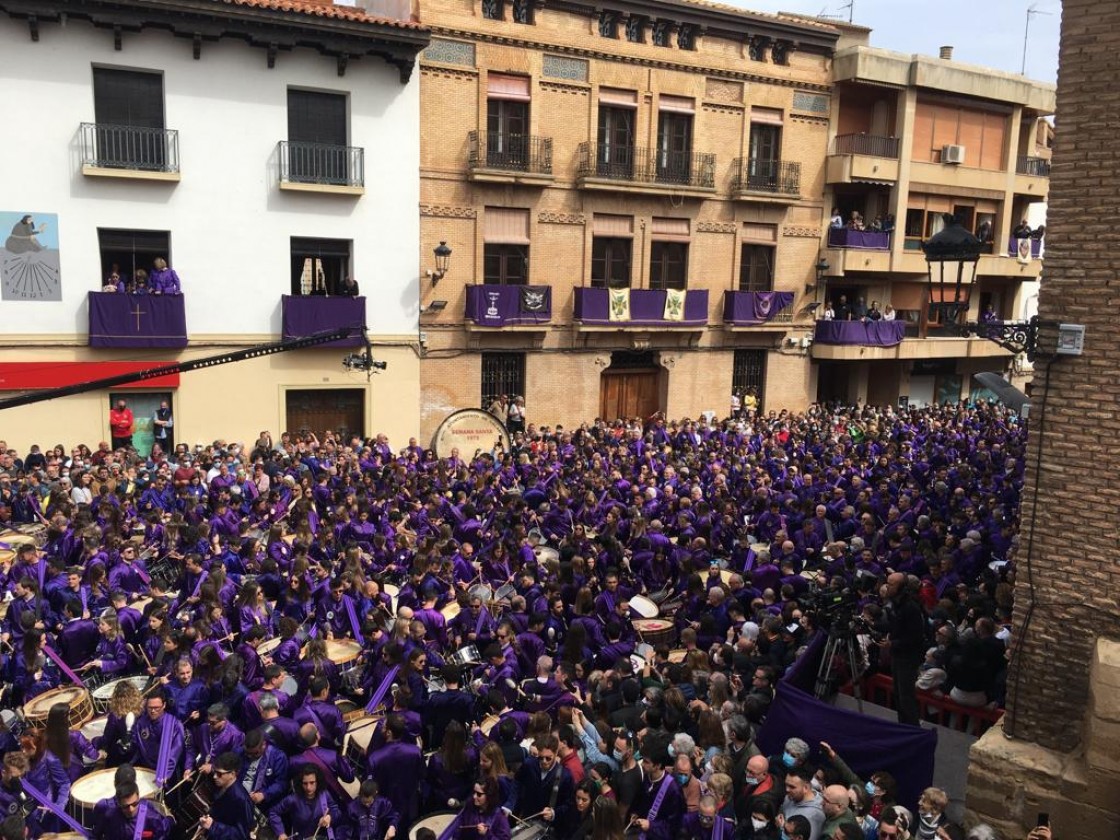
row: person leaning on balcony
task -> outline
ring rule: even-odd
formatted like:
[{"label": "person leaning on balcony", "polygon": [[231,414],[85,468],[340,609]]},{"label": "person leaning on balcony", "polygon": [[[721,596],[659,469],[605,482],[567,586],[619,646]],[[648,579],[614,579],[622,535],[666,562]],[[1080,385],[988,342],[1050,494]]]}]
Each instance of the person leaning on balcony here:
[{"label": "person leaning on balcony", "polygon": [[118,263],[113,263],[110,272],[106,278],[102,291],[106,293],[119,293],[125,291],[125,285],[120,273]]},{"label": "person leaning on balcony", "polygon": [[834,207],[832,210],[830,222],[830,228],[835,229],[840,229],[844,227],[844,221],[839,209]]},{"label": "person leaning on balcony", "polygon": [[858,211],[853,210],[847,224],[848,229],[856,231],[861,231],[865,230],[865,226],[863,217]]},{"label": "person leaning on balcony", "polygon": [[339,295],[350,297],[358,297],[360,294],[358,285],[351,275],[347,275],[344,280],[339,290]]},{"label": "person leaning on balcony", "polygon": [[149,294],[151,290],[149,284],[149,275],[144,269],[138,269],[135,273],[132,281],[129,285],[128,292],[131,294]]},{"label": "person leaning on balcony", "polygon": [[866,320],[871,321],[878,321],[883,319],[883,314],[879,308],[879,302],[873,300],[866,314]]},{"label": "person leaning on balcony", "polygon": [[826,302],[826,303],[820,319],[827,321],[835,320],[836,314],[831,301]]},{"label": "person leaning on balcony", "polygon": [[887,321],[894,321],[896,318],[896,311],[890,303],[886,304],[882,314],[882,320]]},{"label": "person leaning on balcony", "polygon": [[166,260],[162,257],[157,257],[153,263],[153,270],[150,276],[151,292],[157,294],[177,295],[181,293],[180,281],[175,271],[170,268]]},{"label": "person leaning on balcony", "polygon": [[1032,234],[1032,230],[1026,219],[1024,219],[1013,229],[1013,237],[1017,239],[1023,239],[1030,238]]}]

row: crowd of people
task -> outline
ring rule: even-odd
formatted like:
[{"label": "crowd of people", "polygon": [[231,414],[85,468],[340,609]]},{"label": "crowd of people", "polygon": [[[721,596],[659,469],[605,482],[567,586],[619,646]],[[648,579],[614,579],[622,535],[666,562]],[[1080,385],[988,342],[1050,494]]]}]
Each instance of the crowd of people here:
[{"label": "crowd of people", "polygon": [[[58,446],[24,456],[0,443],[0,557],[5,725],[0,730],[0,837],[9,840],[66,830],[69,817],[95,838],[168,837],[389,840],[395,837],[706,840],[963,839],[964,829],[948,820],[946,792],[930,787],[917,802],[900,802],[889,772],[859,779],[829,745],[791,738],[779,755],[765,755],[755,743],[780,679],[817,629],[812,590],[856,591],[865,624],[860,667],[893,674],[900,722],[919,724],[916,683],[968,705],[1001,704],[1026,434],[1017,417],[998,406],[958,405],[907,409],[817,406],[802,414],[746,411],[720,422],[599,421],[572,430],[527,425],[510,447],[438,458],[414,439],[397,451],[386,439],[264,433],[249,447],[226,441],[139,456],[133,448]],[[75,808],[83,781],[101,772],[113,775],[112,787]],[[82,710],[86,690],[106,698],[97,734]]]}]

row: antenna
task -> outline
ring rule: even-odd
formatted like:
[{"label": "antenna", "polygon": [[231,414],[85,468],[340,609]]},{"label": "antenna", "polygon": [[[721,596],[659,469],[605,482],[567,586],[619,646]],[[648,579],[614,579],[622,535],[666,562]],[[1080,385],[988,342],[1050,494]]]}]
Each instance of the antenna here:
[{"label": "antenna", "polygon": [[1026,75],[1026,67],[1028,47],[1030,22],[1033,15],[1052,15],[1052,12],[1045,11],[1037,9],[1037,3],[1033,3],[1026,11],[1026,22],[1024,36],[1021,75]]}]

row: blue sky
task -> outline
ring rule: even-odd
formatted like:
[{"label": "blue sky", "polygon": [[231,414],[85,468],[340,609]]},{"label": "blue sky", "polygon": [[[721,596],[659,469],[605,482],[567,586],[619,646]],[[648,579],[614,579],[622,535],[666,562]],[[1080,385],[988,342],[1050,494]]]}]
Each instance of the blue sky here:
[{"label": "blue sky", "polygon": [[[908,53],[918,53],[936,56],[941,45],[954,45],[954,60],[988,67],[1018,74],[1022,66],[1024,32],[1027,10],[1032,4],[1039,13],[1031,16],[1026,75],[1043,82],[1056,82],[1061,6],[1059,0],[888,0],[851,0],[854,4],[854,23],[872,28],[872,46]],[[847,0],[723,0],[746,9],[764,12],[787,11],[817,16],[822,13],[848,18]]]}]

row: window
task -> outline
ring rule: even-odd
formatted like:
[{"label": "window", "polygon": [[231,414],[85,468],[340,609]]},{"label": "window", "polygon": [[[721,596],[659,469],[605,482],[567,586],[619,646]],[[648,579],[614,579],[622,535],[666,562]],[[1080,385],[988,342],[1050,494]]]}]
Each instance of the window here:
[{"label": "window", "polygon": [[348,151],[347,108],[347,95],[294,89],[288,89],[288,180],[307,183],[346,184],[350,182],[350,160]]},{"label": "window", "polygon": [[529,25],[534,24],[533,7],[533,0],[514,0],[513,5],[513,19],[515,23]]},{"label": "window", "polygon": [[732,385],[733,392],[742,395],[752,393],[758,397],[760,408],[763,396],[766,361],[766,351],[761,349],[738,349],[734,351]]},{"label": "window", "polygon": [[482,13],[484,18],[494,20],[504,20],[504,4],[503,0],[482,0]]},{"label": "window", "polygon": [[658,180],[667,182],[688,184],[690,182],[693,123],[692,100],[679,97],[662,96],[658,124]]},{"label": "window", "polygon": [[748,187],[769,192],[778,186],[780,173],[781,126],[781,112],[770,113],[769,109],[752,109],[749,142]]},{"label": "window", "polygon": [[610,11],[604,10],[600,12],[598,28],[600,37],[616,39],[618,36],[618,25],[619,17],[617,13]]},{"label": "window", "polygon": [[775,246],[770,246],[744,243],[742,246],[739,285],[739,291],[748,292],[767,292],[772,291],[775,256]]},{"label": "window", "polygon": [[650,289],[683,289],[687,288],[688,243],[676,241],[654,241],[651,248]]},{"label": "window", "polygon": [[166,231],[111,229],[98,229],[99,248],[101,260],[101,277],[105,278],[116,272],[128,286],[135,281],[138,271],[151,272],[154,260],[159,257],[165,258],[171,265],[170,233]]},{"label": "window", "polygon": [[606,237],[595,236],[593,240],[591,276],[591,286],[597,288],[625,288],[630,286],[631,278],[632,240],[628,238]]},{"label": "window", "polygon": [[517,396],[525,396],[525,353],[481,353],[481,407],[486,410],[495,400],[504,395],[511,399]]},{"label": "window", "polygon": [[96,158],[97,166],[149,170],[164,170],[168,152],[164,118],[163,77],[161,73],[123,70],[107,68],[93,68]]},{"label": "window", "polygon": [[[633,173],[635,152],[634,140],[635,111],[633,106],[629,107],[613,104],[600,104],[598,115],[598,174],[603,177],[620,178],[630,178]],[[629,92],[619,92],[623,96],[636,96]]]},{"label": "window", "polygon": [[529,242],[529,213],[527,209],[494,207],[485,207],[483,233],[484,239],[484,282],[488,284],[519,285],[528,283]]},{"label": "window", "polygon": [[348,276],[350,269],[352,244],[350,240],[323,239],[291,237],[291,295],[331,295],[339,293],[343,280]]},{"label": "window", "polygon": [[486,144],[487,166],[493,168],[526,169],[529,159],[529,77],[489,74],[487,84],[487,137]]},{"label": "window", "polygon": [[626,21],[625,29],[627,42],[636,43],[644,43],[644,33],[647,22],[646,19],[640,16],[630,15]]}]

